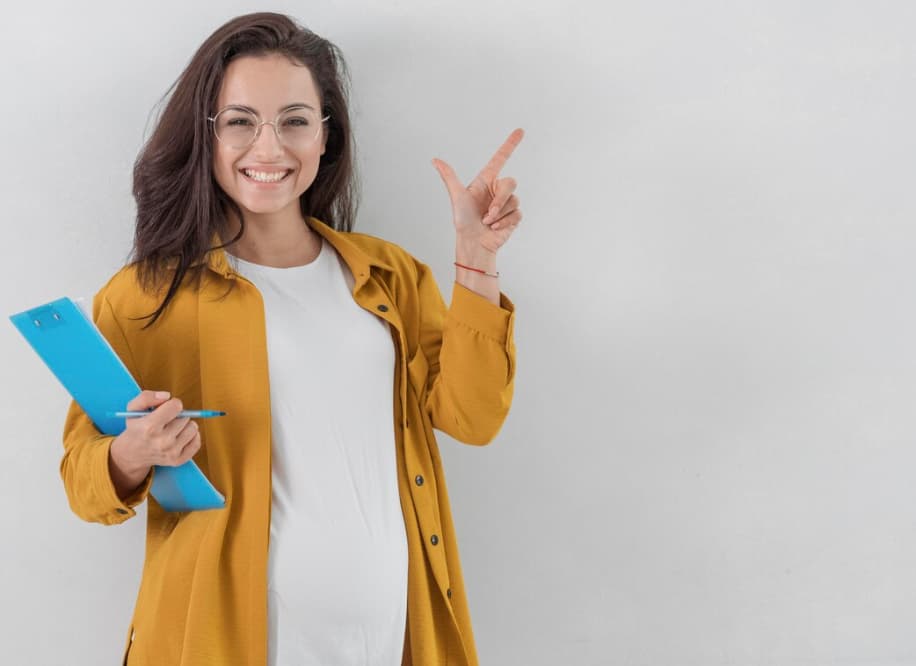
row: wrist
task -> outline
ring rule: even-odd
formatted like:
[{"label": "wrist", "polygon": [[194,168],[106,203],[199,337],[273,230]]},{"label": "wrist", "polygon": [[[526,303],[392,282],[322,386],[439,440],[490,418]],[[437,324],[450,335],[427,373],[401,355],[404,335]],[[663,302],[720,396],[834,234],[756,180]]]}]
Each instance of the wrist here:
[{"label": "wrist", "polygon": [[499,278],[499,271],[494,272],[479,268],[467,265],[457,261],[453,263],[457,268],[469,272],[487,276],[493,278]]},{"label": "wrist", "polygon": [[127,442],[120,437],[116,437],[112,442],[109,449],[109,468],[112,473],[121,479],[138,483],[144,479],[148,473],[151,465],[145,465],[136,461],[131,459],[129,455],[126,455],[124,448]]},{"label": "wrist", "polygon": [[466,247],[460,245],[456,247],[455,260],[459,263],[491,271],[496,267],[496,253],[488,250],[478,245],[474,246]]}]

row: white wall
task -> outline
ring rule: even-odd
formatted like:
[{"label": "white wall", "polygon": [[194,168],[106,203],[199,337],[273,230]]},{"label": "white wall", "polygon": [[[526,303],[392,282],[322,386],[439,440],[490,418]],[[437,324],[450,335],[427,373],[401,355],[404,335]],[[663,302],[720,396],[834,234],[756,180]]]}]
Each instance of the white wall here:
[{"label": "white wall", "polygon": [[[132,232],[131,167],[153,107],[206,35],[232,16],[266,8],[289,13],[341,46],[350,61],[364,194],[359,229],[397,241],[433,267],[447,298],[452,277],[452,234],[447,197],[429,160],[439,155],[469,178],[516,125],[528,134],[504,171],[518,179],[525,220],[501,255],[502,285],[517,304],[518,374],[514,409],[494,445],[478,450],[441,438],[482,664],[542,665],[916,664],[916,450],[913,446],[916,318],[913,313],[916,120],[915,4],[908,2],[797,1],[599,2],[377,2],[188,3],[29,3],[7,11],[0,26],[2,245],[0,251],[0,312],[6,315],[66,294],[91,296],[126,259]],[[89,665],[117,663],[139,580],[145,513],[117,529],[82,523],[70,513],[58,473],[67,396],[10,325],[0,326],[0,534],[0,663]]]}]

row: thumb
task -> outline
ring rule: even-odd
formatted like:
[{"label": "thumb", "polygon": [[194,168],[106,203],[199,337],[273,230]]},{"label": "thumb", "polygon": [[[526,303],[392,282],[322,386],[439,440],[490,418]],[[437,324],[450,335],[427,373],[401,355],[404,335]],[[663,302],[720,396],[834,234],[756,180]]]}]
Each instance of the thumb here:
[{"label": "thumb", "polygon": [[452,201],[456,201],[458,196],[464,188],[463,184],[461,183],[452,167],[444,161],[435,158],[431,161],[439,174],[448,191],[449,196]]},{"label": "thumb", "polygon": [[171,398],[170,393],[166,391],[158,391],[144,390],[127,404],[126,409],[129,411],[143,411],[148,409],[157,407]]}]

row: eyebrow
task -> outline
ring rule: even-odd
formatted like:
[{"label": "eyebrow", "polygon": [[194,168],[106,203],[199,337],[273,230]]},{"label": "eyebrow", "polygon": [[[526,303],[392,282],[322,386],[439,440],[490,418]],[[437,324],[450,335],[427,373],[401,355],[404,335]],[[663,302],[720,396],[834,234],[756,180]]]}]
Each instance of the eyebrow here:
[{"label": "eyebrow", "polygon": [[[308,104],[301,102],[296,102],[283,107],[278,111],[281,113],[290,109],[304,107],[314,111],[316,109]],[[228,104],[227,107],[233,107],[243,109],[251,112],[257,115],[260,115],[256,109],[247,105],[239,104]]]}]

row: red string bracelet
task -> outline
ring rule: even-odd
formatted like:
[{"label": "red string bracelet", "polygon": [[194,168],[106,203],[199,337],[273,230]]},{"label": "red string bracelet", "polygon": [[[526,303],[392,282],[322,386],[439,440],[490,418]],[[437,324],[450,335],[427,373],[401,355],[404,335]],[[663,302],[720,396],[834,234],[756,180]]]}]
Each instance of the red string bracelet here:
[{"label": "red string bracelet", "polygon": [[467,266],[457,262],[453,262],[455,266],[491,277],[498,278],[499,276],[499,272],[493,273],[488,272],[484,270]]}]

